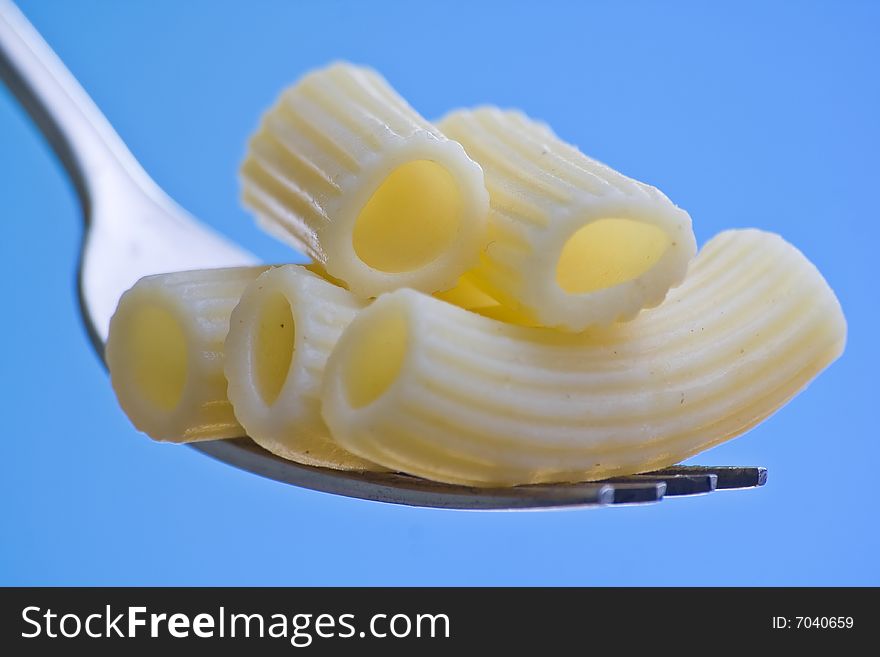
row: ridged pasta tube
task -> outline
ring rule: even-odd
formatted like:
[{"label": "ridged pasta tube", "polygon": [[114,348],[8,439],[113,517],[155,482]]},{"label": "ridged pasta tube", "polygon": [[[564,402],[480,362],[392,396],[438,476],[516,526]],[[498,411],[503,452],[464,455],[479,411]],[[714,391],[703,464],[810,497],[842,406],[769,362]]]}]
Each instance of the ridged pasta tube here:
[{"label": "ridged pasta tube", "polygon": [[547,125],[531,120],[520,112],[486,107],[452,112],[437,124],[444,134],[462,144],[470,156],[483,167],[491,205],[488,242],[476,269],[468,274],[477,285],[532,324],[578,331],[590,326],[632,319],[642,309],[660,304],[668,290],[681,282],[696,248],[690,217],[657,189],[627,177],[561,141]]},{"label": "ridged pasta tube", "polygon": [[672,464],[742,433],[774,412],[843,352],[847,328],[839,303],[819,272],[800,252],[776,235],[753,230],[723,232],[704,247],[684,284],[671,292],[665,303],[630,322],[577,335],[504,324],[406,289],[381,297],[346,329],[328,363],[323,390],[323,413],[335,439],[347,449],[391,468],[440,481],[481,486],[588,480],[648,471]]},{"label": "ridged pasta tube", "polygon": [[113,388],[121,406],[135,427],[156,440],[180,443],[245,436],[244,431],[236,419],[227,397],[223,365],[224,345],[231,313],[246,286],[258,277],[267,267],[245,267],[160,274],[142,278],[122,296],[111,320],[105,354]]},{"label": "ridged pasta tube", "polygon": [[268,270],[248,286],[232,314],[226,344],[225,370],[228,383],[228,394],[239,420],[253,440],[272,453],[308,465],[354,470],[380,470],[384,469],[345,451],[330,439],[328,430],[320,414],[320,386],[326,360],[339,335],[364,304],[350,293],[324,280],[301,266],[287,265]]},{"label": "ridged pasta tube", "polygon": [[488,199],[481,168],[467,156],[462,146],[448,139],[422,118],[376,72],[344,63],[310,73],[286,91],[264,117],[258,132],[251,140],[242,171],[243,203],[255,213],[261,226],[323,264],[330,275],[342,280],[357,296],[370,297],[401,286],[430,292],[451,287],[460,275],[475,264],[486,239]]}]

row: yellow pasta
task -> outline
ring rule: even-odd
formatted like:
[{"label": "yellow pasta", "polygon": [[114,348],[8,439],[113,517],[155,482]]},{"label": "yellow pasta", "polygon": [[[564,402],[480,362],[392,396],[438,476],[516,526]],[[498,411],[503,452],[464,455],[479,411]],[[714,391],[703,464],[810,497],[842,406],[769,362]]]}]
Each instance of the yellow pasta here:
[{"label": "yellow pasta", "polygon": [[456,285],[448,290],[435,293],[434,296],[439,299],[468,310],[479,311],[485,309],[498,307],[499,303],[492,297],[484,292],[472,282],[469,277],[463,276]]},{"label": "yellow pasta", "polygon": [[234,415],[226,394],[226,381],[223,370],[223,345],[228,329],[230,315],[246,286],[261,274],[267,267],[246,267],[161,274],[143,278],[123,295],[111,320],[105,355],[113,387],[120,404],[136,428],[156,440],[181,443],[243,436],[244,432]]},{"label": "yellow pasta", "polygon": [[349,453],[332,441],[320,413],[320,388],[325,362],[341,331],[354,317],[363,304],[349,292],[333,285],[300,266],[288,265],[267,270],[246,289],[232,315],[226,345],[225,371],[228,382],[228,397],[232,402],[236,416],[253,440],[272,453],[308,465],[355,470],[378,470],[382,468]]},{"label": "yellow pasta", "polygon": [[344,63],[310,73],[286,91],[264,117],[258,132],[251,140],[242,171],[243,203],[255,213],[261,226],[323,264],[330,275],[341,280],[358,296],[370,297],[401,286],[430,292],[451,287],[461,274],[475,264],[486,237],[488,199],[481,168],[468,157],[460,145],[446,138],[422,118],[376,72]]},{"label": "yellow pasta", "polygon": [[[462,276],[452,288],[434,293],[435,297],[466,309],[481,313],[500,312],[499,302],[481,290],[466,276]],[[312,262],[304,265],[304,268],[336,286],[348,289],[347,283],[328,274],[325,268],[320,263]]]},{"label": "yellow pasta", "polygon": [[839,303],[819,272],[800,252],[776,235],[753,230],[723,232],[704,246],[684,284],[672,291],[665,303],[629,322],[576,335],[510,325],[482,317],[417,292],[404,289],[381,297],[349,324],[328,362],[324,382],[322,412],[336,441],[354,453],[394,469],[440,481],[483,486],[600,479],[665,467],[742,433],[778,409],[843,352],[847,329]]},{"label": "yellow pasta", "polygon": [[682,281],[696,248],[690,217],[655,188],[629,178],[588,157],[562,141],[545,125],[532,120],[519,112],[485,107],[453,112],[437,123],[444,134],[462,144],[470,156],[483,167],[491,204],[488,241],[477,267],[467,275],[474,283],[528,323],[574,331],[633,318],[641,309],[659,304],[669,289]]}]

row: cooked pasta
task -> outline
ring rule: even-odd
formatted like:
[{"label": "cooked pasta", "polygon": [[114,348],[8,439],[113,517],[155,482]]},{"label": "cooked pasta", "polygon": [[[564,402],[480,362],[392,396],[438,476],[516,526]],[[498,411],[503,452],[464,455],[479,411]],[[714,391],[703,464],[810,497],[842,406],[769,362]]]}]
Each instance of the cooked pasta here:
[{"label": "cooked pasta", "polygon": [[[479,289],[468,277],[462,276],[452,288],[434,293],[435,297],[466,309],[481,313],[500,312],[499,302]],[[347,289],[347,283],[328,274],[325,267],[317,262],[312,262],[303,266],[308,270],[336,286]]]},{"label": "cooked pasta", "polygon": [[463,276],[456,285],[448,290],[437,292],[434,296],[442,300],[465,309],[472,310],[476,312],[491,308],[495,308],[499,306],[498,301],[484,292],[471,281],[467,276]]},{"label": "cooked pasta", "polygon": [[226,394],[226,381],[223,370],[224,342],[228,329],[230,315],[246,286],[261,274],[267,267],[247,267],[172,273],[144,277],[123,295],[111,320],[105,354],[114,390],[122,407],[136,428],[156,440],[180,443],[243,436],[244,432],[234,415]]},{"label": "cooked pasta", "polygon": [[382,468],[349,453],[332,441],[320,413],[320,388],[325,362],[343,328],[351,321],[363,304],[350,293],[329,283],[300,266],[287,265],[266,271],[246,289],[232,314],[226,345],[225,371],[228,382],[228,394],[238,419],[255,442],[274,454],[305,464],[341,469],[378,470]]},{"label": "cooked pasta", "polygon": [[642,309],[660,304],[668,290],[681,282],[696,248],[690,217],[655,188],[629,178],[588,157],[562,141],[545,125],[532,120],[519,112],[485,107],[452,112],[437,124],[445,135],[461,143],[469,155],[483,167],[491,204],[488,241],[477,266],[467,277],[527,323],[575,331],[632,318]]},{"label": "cooked pasta", "polygon": [[640,314],[634,321],[574,335],[493,321],[408,289],[381,296],[346,328],[326,366],[322,411],[336,441],[354,453],[388,467],[435,480],[480,486],[597,479],[652,470],[672,464],[746,431],[779,408],[843,352],[847,329],[839,303],[819,272],[799,251],[776,235],[753,230],[724,232],[706,244],[683,285],[672,291],[664,304]]},{"label": "cooked pasta", "polygon": [[430,292],[451,287],[465,270],[476,264],[479,251],[485,244],[489,200],[480,167],[468,157],[461,146],[443,136],[420,116],[376,72],[344,63],[310,73],[286,91],[264,117],[257,133],[251,140],[242,170],[243,203],[255,213],[261,226],[323,264],[330,275],[343,281],[359,297],[370,297],[401,286]]}]

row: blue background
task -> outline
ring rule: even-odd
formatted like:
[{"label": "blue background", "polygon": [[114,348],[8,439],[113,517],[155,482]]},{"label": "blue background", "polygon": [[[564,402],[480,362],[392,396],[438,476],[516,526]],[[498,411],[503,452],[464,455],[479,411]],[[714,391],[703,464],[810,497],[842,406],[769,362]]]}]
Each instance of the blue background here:
[{"label": "blue background", "polygon": [[428,118],[452,107],[487,102],[521,107],[600,160],[660,187],[692,214],[700,243],[724,228],[756,226],[781,233],[815,261],[840,297],[851,327],[847,354],[783,411],[747,435],[698,457],[702,463],[766,465],[771,477],[765,489],[672,500],[655,506],[537,513],[468,513],[400,508],[300,490],[234,470],[186,448],[154,444],[134,431],[120,410],[78,319],[73,285],[80,212],[71,186],[47,146],[8,92],[0,89],[0,289],[2,293],[2,464],[0,468],[0,584],[880,584],[877,479],[878,265],[878,153],[880,149],[880,4],[868,2],[728,3],[392,2],[38,1],[22,1],[22,8],[71,68],[154,178],[189,210],[270,261],[288,259],[291,253],[259,232],[239,205],[236,173],[246,138],[281,88],[309,68],[340,58],[373,65]]}]

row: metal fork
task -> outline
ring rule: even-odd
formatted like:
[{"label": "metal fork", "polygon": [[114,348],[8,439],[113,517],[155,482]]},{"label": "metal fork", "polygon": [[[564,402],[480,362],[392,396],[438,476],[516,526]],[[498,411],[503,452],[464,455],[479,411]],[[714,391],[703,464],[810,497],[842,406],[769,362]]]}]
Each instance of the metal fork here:
[{"label": "metal fork", "polygon": [[[9,0],[0,0],[0,75],[27,110],[69,173],[82,205],[85,231],[79,265],[78,287],[81,315],[95,351],[102,356],[111,315],[121,294],[142,276],[161,272],[252,264],[256,258],[200,223],[179,206],[147,175],[98,108],[30,23]],[[272,455],[247,438],[194,443],[190,447],[237,468],[292,485],[349,497],[416,506],[465,509],[519,509],[655,502],[667,495],[707,493],[716,489],[759,486],[767,479],[764,468],[682,467],[607,482],[528,486],[491,490],[440,484],[401,474],[346,473],[296,464]]]}]

